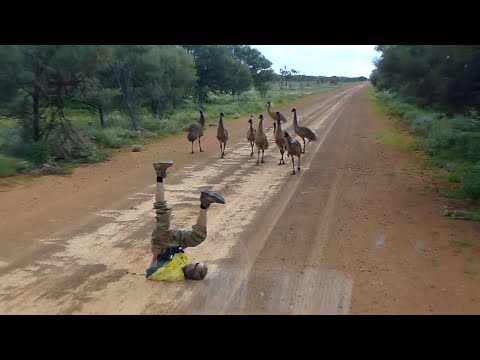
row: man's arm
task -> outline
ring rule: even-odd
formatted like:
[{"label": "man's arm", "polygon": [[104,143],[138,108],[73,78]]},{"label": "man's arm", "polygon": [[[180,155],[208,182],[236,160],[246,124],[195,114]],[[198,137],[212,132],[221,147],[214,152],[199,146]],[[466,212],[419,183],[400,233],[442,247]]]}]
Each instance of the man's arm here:
[{"label": "man's arm", "polygon": [[162,264],[157,264],[157,258],[159,255],[161,251],[161,248],[154,246],[153,245],[151,249],[152,253],[152,259],[147,270],[146,271],[146,276],[147,278],[153,274],[156,270],[161,267]]}]

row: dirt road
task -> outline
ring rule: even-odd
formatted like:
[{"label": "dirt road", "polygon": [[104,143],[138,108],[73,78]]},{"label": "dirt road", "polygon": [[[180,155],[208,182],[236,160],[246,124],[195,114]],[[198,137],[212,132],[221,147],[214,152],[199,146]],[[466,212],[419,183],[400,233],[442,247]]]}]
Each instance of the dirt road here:
[{"label": "dirt road", "polygon": [[[272,121],[265,112],[270,144],[264,164],[256,165],[246,139],[247,117],[226,122],[230,135],[225,158],[221,159],[215,128],[209,128],[202,140],[204,153],[189,154],[190,146],[184,135],[167,139],[138,153],[125,153],[106,163],[78,169],[68,177],[46,176],[26,185],[0,191],[0,313],[13,314],[333,314],[478,313],[480,309],[478,278],[480,229],[475,223],[451,221],[441,216],[442,203],[428,192],[428,178],[415,169],[415,157],[377,143],[374,136],[388,125],[375,114],[367,98],[368,83],[301,101],[296,104],[300,124],[308,126],[317,133],[319,141],[308,144],[299,175],[291,175],[291,160],[286,157],[286,165],[278,166],[279,153],[273,138]],[[149,239],[154,216],[152,208],[155,179],[152,162],[169,158],[175,162],[165,183],[167,200],[174,206],[172,225],[189,227],[197,217],[199,190],[208,188],[221,192],[226,198],[226,205],[213,204],[208,215],[208,239],[198,247],[186,250],[192,258],[206,261],[209,266],[208,277],[202,282],[159,283],[147,281],[143,274],[150,260]],[[292,130],[291,108],[283,108],[289,119],[285,129]]]}]

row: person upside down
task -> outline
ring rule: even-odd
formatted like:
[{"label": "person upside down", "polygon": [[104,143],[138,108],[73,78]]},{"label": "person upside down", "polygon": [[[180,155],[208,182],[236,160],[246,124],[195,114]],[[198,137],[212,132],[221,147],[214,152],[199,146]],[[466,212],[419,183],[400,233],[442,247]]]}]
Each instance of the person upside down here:
[{"label": "person upside down", "polygon": [[170,221],[172,209],[165,200],[165,195],[163,181],[166,177],[167,169],[174,164],[172,161],[161,161],[153,164],[157,176],[154,208],[156,212],[154,227],[151,236],[151,246],[152,258],[151,262],[146,270],[146,278],[149,280],[166,281],[180,281],[185,279],[196,280],[203,280],[207,274],[208,270],[207,265],[202,262],[191,262],[187,255],[185,254],[184,249],[197,246],[203,242],[207,236],[207,213],[210,206],[213,203],[225,204],[224,197],[215,191],[202,190],[200,196],[200,208],[196,224],[189,228],[170,228]]}]

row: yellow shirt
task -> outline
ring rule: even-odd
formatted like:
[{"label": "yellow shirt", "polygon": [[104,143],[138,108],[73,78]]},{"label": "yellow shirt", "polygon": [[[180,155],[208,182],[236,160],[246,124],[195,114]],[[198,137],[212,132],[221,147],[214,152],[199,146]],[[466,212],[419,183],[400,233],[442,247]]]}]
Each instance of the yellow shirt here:
[{"label": "yellow shirt", "polygon": [[167,260],[163,265],[147,278],[148,280],[165,281],[180,281],[185,279],[183,268],[190,263],[189,258],[183,253],[176,253],[171,260]]}]

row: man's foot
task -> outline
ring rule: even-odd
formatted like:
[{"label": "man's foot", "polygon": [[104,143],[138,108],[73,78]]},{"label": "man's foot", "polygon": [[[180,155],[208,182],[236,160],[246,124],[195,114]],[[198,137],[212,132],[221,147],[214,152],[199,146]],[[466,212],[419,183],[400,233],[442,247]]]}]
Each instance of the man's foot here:
[{"label": "man's foot", "polygon": [[167,161],[162,161],[156,162],[153,164],[157,177],[167,178],[166,177],[166,169],[173,165],[173,161],[165,160]]},{"label": "man's foot", "polygon": [[218,193],[213,191],[203,190],[202,189],[200,199],[202,208],[207,208],[209,207],[211,203],[216,203],[225,204],[225,202],[223,196]]}]

